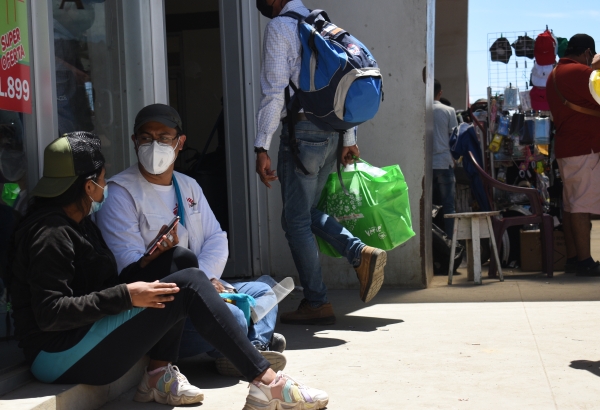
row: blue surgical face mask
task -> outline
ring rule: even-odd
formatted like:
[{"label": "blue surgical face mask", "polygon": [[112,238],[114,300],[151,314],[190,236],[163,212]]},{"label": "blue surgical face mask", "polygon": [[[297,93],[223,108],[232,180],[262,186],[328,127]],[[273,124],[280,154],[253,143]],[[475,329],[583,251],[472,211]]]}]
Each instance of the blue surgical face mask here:
[{"label": "blue surgical face mask", "polygon": [[92,203],[88,215],[92,215],[91,214],[99,211],[108,196],[108,186],[102,187],[94,181],[92,179],[92,182],[102,189],[103,189],[103,198],[102,202],[97,202],[95,201],[89,196],[92,201]]}]

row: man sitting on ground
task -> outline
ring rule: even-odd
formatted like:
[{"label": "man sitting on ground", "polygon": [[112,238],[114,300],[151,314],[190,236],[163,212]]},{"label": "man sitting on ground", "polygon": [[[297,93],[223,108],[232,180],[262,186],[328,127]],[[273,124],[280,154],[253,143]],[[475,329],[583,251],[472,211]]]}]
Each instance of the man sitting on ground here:
[{"label": "man sitting on ground", "polygon": [[[220,279],[228,259],[228,244],[226,232],[222,231],[198,183],[193,179],[174,171],[174,163],[186,140],[179,114],[172,107],[161,104],[153,104],[142,109],[136,116],[132,138],[139,162],[110,179],[110,194],[97,216],[97,223],[107,244],[116,257],[121,282],[142,280],[147,281],[159,280],[174,271],[190,267],[199,267],[207,276],[218,293],[242,293],[259,298],[277,298],[271,289],[275,282],[272,278],[263,276],[256,282],[235,283],[235,287]],[[227,303],[230,309],[249,339],[270,363],[275,371],[282,370],[287,362],[281,353],[285,348],[285,339],[274,331],[277,314],[277,306],[256,324],[248,325],[249,320],[242,310],[233,304]],[[216,350],[220,346],[212,346],[202,339],[188,319],[180,346],[180,359],[206,352],[217,359],[217,369],[222,375],[235,376],[242,375]],[[144,256],[146,249],[164,225],[172,219],[176,215],[181,218],[175,230],[165,238],[165,244],[178,242],[178,246],[159,256]]]}]

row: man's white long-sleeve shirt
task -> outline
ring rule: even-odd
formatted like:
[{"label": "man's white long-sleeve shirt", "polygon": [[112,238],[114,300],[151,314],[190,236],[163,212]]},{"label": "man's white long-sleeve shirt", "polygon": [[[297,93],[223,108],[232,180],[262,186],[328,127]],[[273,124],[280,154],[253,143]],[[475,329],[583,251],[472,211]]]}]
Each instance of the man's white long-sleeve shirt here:
[{"label": "man's white long-sleeve shirt", "polygon": [[[101,230],[104,239],[116,258],[119,273],[126,267],[142,258],[150,241],[155,237],[156,233],[144,238],[149,216],[162,219],[153,224],[156,231],[173,217],[173,204],[164,204],[149,182],[140,179],[139,188],[146,191],[149,197],[155,200],[151,203],[141,204],[143,208],[149,208],[154,214],[143,215],[139,213],[140,204],[136,204],[130,192],[125,188],[109,180],[109,193],[100,211],[95,214],[96,223]],[[228,260],[228,245],[227,234],[221,228],[200,188],[196,182],[181,174],[177,174],[179,183],[186,206],[186,227],[178,225],[179,246],[189,247],[195,252],[198,259],[199,267],[209,278],[220,278]],[[137,164],[125,171],[131,173],[137,169]],[[195,246],[187,242],[193,238]]]},{"label": "man's white long-sleeve shirt", "polygon": [[[267,24],[264,35],[261,74],[261,86],[262,96],[257,117],[257,134],[254,146],[269,149],[272,138],[277,129],[282,118],[286,117],[285,102],[285,89],[291,79],[294,84],[298,85],[301,65],[301,45],[298,33],[298,21],[291,17],[275,17]],[[290,12],[295,12],[305,17],[310,13],[301,0],[291,0],[283,8],[280,15]],[[344,146],[351,146],[356,144],[356,134],[352,128],[344,135]],[[289,93],[293,96],[293,89]]]}]

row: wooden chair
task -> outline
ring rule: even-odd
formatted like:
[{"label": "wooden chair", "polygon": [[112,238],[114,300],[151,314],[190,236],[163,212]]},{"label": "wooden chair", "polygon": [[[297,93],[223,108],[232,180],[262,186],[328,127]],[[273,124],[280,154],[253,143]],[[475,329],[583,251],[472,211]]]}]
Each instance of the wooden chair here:
[{"label": "wooden chair", "polygon": [[[472,153],[469,152],[470,157],[477,169],[485,187],[489,190],[493,188],[514,193],[525,194],[529,200],[531,208],[532,215],[525,215],[512,217],[496,218],[491,219],[494,231],[495,241],[498,246],[498,253],[502,248],[502,237],[507,228],[513,226],[521,226],[527,224],[539,224],[540,228],[540,236],[542,248],[542,268],[549,278],[553,276],[553,216],[543,213],[542,203],[543,199],[536,189],[512,186],[498,181],[493,178],[484,171],[476,161]],[[498,266],[494,260],[490,258],[489,277],[495,277]]]}]

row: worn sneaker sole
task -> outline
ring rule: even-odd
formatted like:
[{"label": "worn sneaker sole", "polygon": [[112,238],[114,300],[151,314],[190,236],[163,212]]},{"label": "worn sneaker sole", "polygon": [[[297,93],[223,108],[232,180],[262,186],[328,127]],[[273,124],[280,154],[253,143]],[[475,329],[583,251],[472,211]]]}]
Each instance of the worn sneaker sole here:
[{"label": "worn sneaker sole", "polygon": [[248,396],[243,410],[313,410],[324,409],[328,403],[328,399],[323,400],[319,400],[313,403],[302,402],[294,403],[287,403],[276,399],[266,402],[257,398]]},{"label": "worn sneaker sole", "polygon": [[384,280],[384,270],[387,260],[387,253],[382,250],[376,250],[371,256],[369,270],[370,274],[368,280],[364,295],[360,295],[363,302],[368,303],[380,290]]},{"label": "worn sneaker sole", "polygon": [[167,404],[173,406],[179,406],[188,404],[192,404],[202,402],[204,399],[204,393],[194,396],[187,396],[183,395],[179,396],[175,396],[170,393],[164,393],[154,389],[144,392],[138,389],[135,395],[133,400],[137,402],[150,402],[155,401],[161,404]]},{"label": "worn sneaker sole", "polygon": [[[272,351],[258,351],[270,364],[270,368],[275,372],[277,372],[284,369],[287,363],[287,361],[284,355],[278,352]],[[236,367],[232,364],[230,360],[224,357],[220,357],[215,362],[218,373],[224,376],[231,377],[236,377],[241,378],[243,376]]]}]

